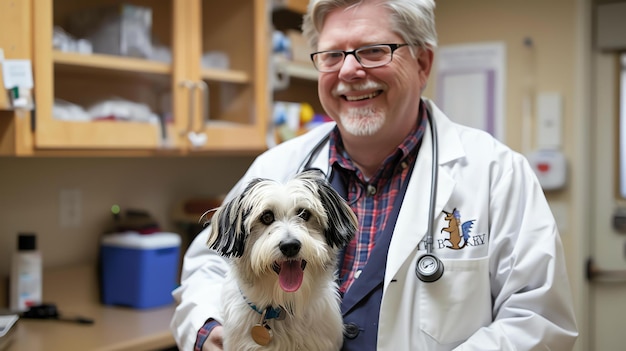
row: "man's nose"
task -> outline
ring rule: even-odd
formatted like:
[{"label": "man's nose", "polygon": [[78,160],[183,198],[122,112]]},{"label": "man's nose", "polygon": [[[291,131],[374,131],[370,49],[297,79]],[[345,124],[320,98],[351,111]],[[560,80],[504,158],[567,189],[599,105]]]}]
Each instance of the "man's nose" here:
[{"label": "man's nose", "polygon": [[352,76],[359,72],[363,70],[363,68],[357,59],[354,53],[349,53],[345,57],[339,72],[340,78],[348,79]]}]

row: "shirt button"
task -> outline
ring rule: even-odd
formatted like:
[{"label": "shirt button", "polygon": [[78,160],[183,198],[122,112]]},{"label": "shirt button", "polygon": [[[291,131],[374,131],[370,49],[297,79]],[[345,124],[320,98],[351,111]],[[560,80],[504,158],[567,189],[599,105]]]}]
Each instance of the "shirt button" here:
[{"label": "shirt button", "polygon": [[357,279],[359,278],[362,272],[362,270],[357,270],[354,275],[354,278]]},{"label": "shirt button", "polygon": [[358,325],[354,323],[348,323],[344,324],[344,336],[349,339],[354,339],[359,335],[360,331],[360,329]]},{"label": "shirt button", "polygon": [[375,186],[371,185],[368,185],[367,188],[367,196],[369,196],[370,197],[375,195],[377,191]]},{"label": "shirt button", "polygon": [[402,161],[400,165],[402,169],[406,169],[408,167],[408,163],[406,161]]}]

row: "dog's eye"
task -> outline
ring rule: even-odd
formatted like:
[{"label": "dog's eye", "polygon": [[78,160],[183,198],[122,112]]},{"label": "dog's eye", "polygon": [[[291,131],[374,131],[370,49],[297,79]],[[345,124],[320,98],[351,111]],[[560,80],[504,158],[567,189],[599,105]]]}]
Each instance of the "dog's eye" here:
[{"label": "dog's eye", "polygon": [[311,215],[310,211],[305,209],[300,209],[298,215],[298,217],[302,218],[304,221],[308,221],[310,219]]},{"label": "dog's eye", "polygon": [[263,213],[260,218],[260,220],[263,224],[268,225],[269,225],[274,222],[275,218],[273,212],[268,210],[268,211],[263,212]]}]

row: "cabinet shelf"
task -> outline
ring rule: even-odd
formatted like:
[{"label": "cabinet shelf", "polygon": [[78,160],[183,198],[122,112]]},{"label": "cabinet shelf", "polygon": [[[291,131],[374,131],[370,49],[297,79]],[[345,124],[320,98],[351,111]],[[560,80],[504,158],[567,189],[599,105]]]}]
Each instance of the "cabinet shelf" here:
[{"label": "cabinet shelf", "polygon": [[[125,57],[101,54],[84,54],[53,51],[53,58],[56,66],[68,70],[94,69],[101,70],[123,72],[128,72],[136,74],[169,75],[173,73],[170,65],[165,63],[130,57]],[[203,79],[214,81],[245,84],[251,81],[250,77],[246,72],[237,70],[227,70],[204,68],[201,73]]]},{"label": "cabinet shelf", "polygon": [[273,9],[285,9],[296,13],[303,14],[306,12],[308,4],[308,0],[273,0],[272,3]]},{"label": "cabinet shelf", "polygon": [[251,81],[250,77],[247,73],[243,71],[231,70],[223,70],[217,69],[203,68],[201,72],[202,78],[207,80],[214,81],[233,83],[248,83]]},{"label": "cabinet shelf", "polygon": [[170,65],[165,63],[136,58],[99,54],[83,54],[54,51],[53,58],[55,65],[59,66],[91,68],[114,71],[126,71],[136,73],[143,73],[167,75],[172,73],[172,69]]},{"label": "cabinet shelf", "polygon": [[286,61],[285,66],[287,74],[291,77],[298,78],[306,80],[317,81],[318,79],[318,73],[311,65],[307,65],[303,63],[287,62]]}]

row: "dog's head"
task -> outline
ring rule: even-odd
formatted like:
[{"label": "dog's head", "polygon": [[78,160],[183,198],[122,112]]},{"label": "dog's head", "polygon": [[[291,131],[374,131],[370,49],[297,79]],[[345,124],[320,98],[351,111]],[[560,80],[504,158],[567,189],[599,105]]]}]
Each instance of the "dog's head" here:
[{"label": "dog's head", "polygon": [[278,273],[280,285],[284,291],[291,292],[298,290],[302,282],[304,269],[319,270],[334,269],[338,250],[348,244],[357,230],[357,218],[348,205],[336,192],[318,171],[309,171],[301,173],[285,184],[265,179],[254,179],[239,196],[221,206],[211,218],[211,231],[208,241],[208,246],[226,257],[231,257],[238,268],[259,277],[269,273],[274,274]]}]

